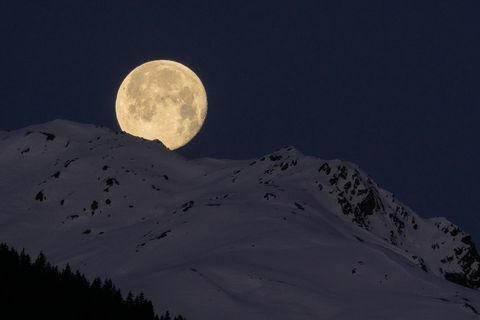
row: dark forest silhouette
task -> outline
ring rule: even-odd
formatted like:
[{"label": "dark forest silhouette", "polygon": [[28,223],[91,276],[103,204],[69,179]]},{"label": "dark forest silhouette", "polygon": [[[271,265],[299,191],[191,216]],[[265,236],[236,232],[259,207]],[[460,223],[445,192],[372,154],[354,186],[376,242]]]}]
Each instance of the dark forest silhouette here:
[{"label": "dark forest silhouette", "polygon": [[109,278],[103,281],[98,277],[91,282],[87,280],[85,276],[78,271],[73,271],[68,264],[62,271],[50,264],[43,253],[40,253],[34,262],[23,250],[19,253],[14,249],[3,243],[0,246],[0,319],[7,315],[11,319],[41,319],[84,320],[111,319],[120,320],[124,319],[147,320],[186,320],[181,315],[171,319],[168,311],[159,317],[155,314],[152,302],[146,299],[142,293],[136,296],[129,292],[125,299]]}]

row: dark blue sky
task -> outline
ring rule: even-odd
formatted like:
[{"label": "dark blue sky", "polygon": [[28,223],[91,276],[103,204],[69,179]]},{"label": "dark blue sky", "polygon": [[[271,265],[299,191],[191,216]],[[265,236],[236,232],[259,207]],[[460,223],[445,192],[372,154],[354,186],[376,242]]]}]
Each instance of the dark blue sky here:
[{"label": "dark blue sky", "polygon": [[338,158],[357,163],[377,181],[423,216],[446,216],[480,239],[479,164],[480,108],[480,1],[177,1],[4,1],[0,6],[0,70],[0,129],[13,129],[58,118],[105,125],[118,130],[114,112],[115,93],[126,74],[140,63],[156,59],[171,59],[185,64],[195,71],[203,81],[208,93],[209,109],[205,126],[196,138],[178,152],[189,157],[205,157],[247,158],[259,156],[287,144],[294,145],[304,153],[324,158]]}]

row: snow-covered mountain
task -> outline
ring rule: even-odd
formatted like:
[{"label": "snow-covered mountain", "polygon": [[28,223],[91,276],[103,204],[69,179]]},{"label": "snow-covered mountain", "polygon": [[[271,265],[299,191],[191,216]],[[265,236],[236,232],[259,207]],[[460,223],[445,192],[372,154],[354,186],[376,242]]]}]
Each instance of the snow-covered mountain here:
[{"label": "snow-covered mountain", "polygon": [[0,240],[34,254],[42,250],[52,262],[62,265],[68,263],[91,276],[111,277],[123,290],[143,291],[159,310],[169,309],[191,319],[478,319],[480,310],[480,258],[470,237],[458,227],[443,218],[423,219],[381,187],[355,165],[338,160],[324,160],[303,155],[293,147],[287,147],[253,160],[186,159],[167,149],[160,143],[147,141],[100,127],[58,120],[10,132],[0,131]]}]

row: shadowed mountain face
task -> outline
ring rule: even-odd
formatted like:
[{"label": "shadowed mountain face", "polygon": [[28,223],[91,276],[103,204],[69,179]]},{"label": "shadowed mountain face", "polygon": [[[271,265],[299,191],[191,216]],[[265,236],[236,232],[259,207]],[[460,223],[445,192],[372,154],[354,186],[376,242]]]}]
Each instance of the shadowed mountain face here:
[{"label": "shadowed mountain face", "polygon": [[323,160],[303,155],[293,147],[287,147],[253,160],[186,159],[166,149],[161,143],[142,140],[103,128],[59,120],[10,132],[0,132],[0,241],[33,252],[43,250],[55,264],[69,263],[88,275],[110,277],[124,290],[142,291],[155,302],[191,319],[223,318],[234,319],[359,319],[383,318],[414,319],[436,319],[440,318],[475,319],[480,308],[480,258],[470,237],[444,218],[423,219],[388,192],[382,189],[356,165],[338,160]]}]

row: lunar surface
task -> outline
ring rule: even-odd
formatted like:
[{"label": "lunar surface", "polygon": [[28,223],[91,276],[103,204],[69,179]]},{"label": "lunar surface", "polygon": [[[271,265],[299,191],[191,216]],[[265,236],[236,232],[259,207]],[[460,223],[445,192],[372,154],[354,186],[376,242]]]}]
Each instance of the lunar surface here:
[{"label": "lunar surface", "polygon": [[207,99],[205,89],[201,81],[193,71],[179,63],[167,60],[156,60],[142,64],[129,73],[120,86],[116,101],[116,116],[122,130],[130,134],[150,140],[158,139],[168,148],[172,150],[182,147],[190,141],[200,130],[204,122],[207,111]]}]

